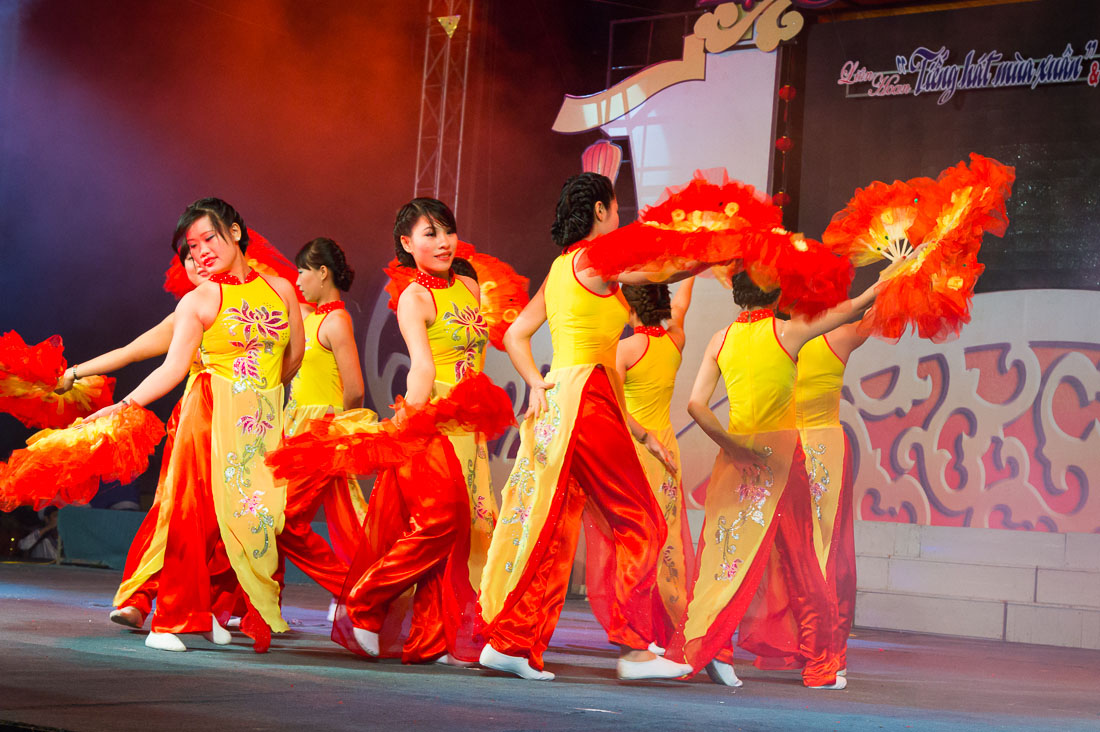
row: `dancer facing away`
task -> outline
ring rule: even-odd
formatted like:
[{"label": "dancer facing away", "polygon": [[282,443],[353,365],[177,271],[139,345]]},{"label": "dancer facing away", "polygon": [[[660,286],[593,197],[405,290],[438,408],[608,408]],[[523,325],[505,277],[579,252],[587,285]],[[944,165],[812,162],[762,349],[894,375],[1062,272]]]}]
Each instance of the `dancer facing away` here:
[{"label": "dancer facing away", "polygon": [[[838,656],[839,676],[847,676],[846,648],[854,616],[856,588],[851,458],[846,436],[839,415],[844,373],[849,356],[868,339],[857,322],[844,325],[810,341],[799,352],[797,370],[796,417],[806,460],[806,469],[814,502],[811,514],[814,554],[824,574],[829,591],[837,599],[838,621],[830,652]],[[790,592],[779,569],[784,563],[811,559],[781,554],[777,544],[759,590],[739,628],[738,645],[759,657],[753,663],[761,668],[790,669],[803,667],[806,661],[799,654],[797,623],[792,616]]]},{"label": "dancer facing away", "polygon": [[[415,584],[410,632],[401,652],[403,662],[473,663],[480,648],[474,641],[478,583],[496,515],[485,438],[479,434],[461,433],[435,436],[428,448],[398,467],[380,472],[368,504],[363,544],[349,574],[342,602],[352,629],[348,634],[343,609],[338,609],[333,639],[356,651],[356,646],[369,656],[390,655],[390,638],[380,638],[388,617],[404,616],[405,605],[394,601]],[[416,269],[416,279],[401,292],[397,307],[398,324],[411,358],[404,404],[412,411],[447,395],[457,383],[480,372],[489,331],[480,311],[480,290],[472,265],[454,256],[458,242],[455,216],[443,201],[417,197],[399,210],[394,227],[395,252],[401,265]],[[403,407],[394,421],[403,420]]]},{"label": "dancer facing away", "polygon": [[[665,284],[625,285],[621,289],[630,308],[629,321],[634,334],[618,342],[615,368],[623,385],[626,411],[646,429],[654,432],[671,454],[675,472],[671,472],[643,446],[636,443],[635,447],[654,496],[660,506],[667,529],[666,541],[661,549],[653,601],[654,645],[649,649],[661,654],[678,626],[685,607],[694,569],[694,554],[682,488],[680,455],[670,416],[672,396],[686,338],[683,323],[691,300],[694,283],[693,278],[683,281],[672,298]],[[585,532],[589,540],[586,558],[587,590],[593,612],[600,612],[614,601],[614,578],[608,575],[606,558],[599,551],[607,542],[591,541],[600,532],[607,536],[607,528],[599,523],[595,512],[585,512]]]},{"label": "dancer facing away", "polygon": [[[347,264],[345,254],[334,240],[322,237],[314,239],[302,247],[294,259],[299,272],[297,284],[307,301],[316,303],[316,308],[309,313],[303,305],[304,349],[301,365],[291,382],[289,398],[284,415],[283,432],[290,437],[308,420],[361,407],[364,390],[362,372],[351,318],[339,296],[353,284],[354,272]],[[350,563],[358,548],[366,505],[355,477],[336,476],[323,480],[288,481],[284,528],[277,541],[280,558],[288,558],[336,598],[341,594]],[[332,547],[313,530],[310,524],[323,502]]]},{"label": "dancer facing away", "polygon": [[[615,601],[601,614],[610,641],[623,649],[617,669],[620,678],[676,678],[690,669],[657,656],[647,649],[653,640],[653,591],[659,554],[666,534],[663,518],[633,446],[632,436],[674,471],[669,454],[657,437],[623,412],[615,363],[616,344],[627,321],[627,310],[617,283],[647,284],[650,279],[639,273],[626,273],[611,282],[585,273],[585,247],[591,239],[618,227],[618,209],[610,179],[588,172],[569,179],[563,187],[551,233],[562,252],[553,263],[545,282],[505,335],[505,345],[515,367],[530,387],[529,407],[521,429],[521,443],[513,471],[503,492],[501,512],[481,584],[481,604],[487,642],[479,661],[485,666],[535,680],[551,680],[554,674],[544,671],[542,658],[562,609],[585,502],[600,513],[615,543],[611,572],[616,579]],[[545,379],[534,362],[530,342],[533,333],[548,320],[554,356]],[[673,277],[679,280],[693,273],[681,272]]]},{"label": "dancer facing away", "polygon": [[165,361],[125,399],[144,406],[166,394],[185,377],[197,348],[204,364],[183,401],[175,441],[165,477],[158,520],[159,542],[150,547],[150,556],[116,597],[116,605],[124,605],[130,593],[159,571],[157,604],[146,646],[163,650],[187,650],[178,633],[208,632],[217,643],[230,640],[214,619],[215,600],[208,558],[223,553],[242,591],[247,610],[240,627],[256,641],[256,651],[267,650],[271,632],[288,628],[280,615],[275,536],[282,528],[284,492],[263,462],[263,454],[276,445],[281,429],[282,386],[298,367],[303,349],[302,326],[293,285],[280,278],[259,276],[244,260],[247,232],[239,214],[221,199],[199,199],[183,212],[173,237],[173,249],[185,248],[212,277],[182,298],[176,309],[172,339]]},{"label": "dancer facing away", "polygon": [[[705,667],[714,681],[736,687],[741,683],[733,672],[731,637],[756,592],[774,541],[783,555],[800,561],[787,561],[780,569],[791,592],[792,609],[800,629],[800,651],[807,661],[802,675],[805,685],[816,688],[844,688],[845,680],[837,677],[839,659],[832,651],[831,637],[836,627],[836,605],[814,556],[810,517],[813,502],[796,420],[796,360],[802,347],[814,338],[861,314],[875,299],[875,286],[812,320],[776,321],[772,308],[780,293],[763,291],[743,272],[733,279],[734,301],[743,309],[736,322],[713,336],[702,361],[689,402],[689,413],[720,448],[707,489],[704,521],[695,582],[683,621],[668,651],[672,658],[685,660],[697,671]],[[720,378],[725,382],[730,412],[728,431],[710,409],[710,398]]]}]

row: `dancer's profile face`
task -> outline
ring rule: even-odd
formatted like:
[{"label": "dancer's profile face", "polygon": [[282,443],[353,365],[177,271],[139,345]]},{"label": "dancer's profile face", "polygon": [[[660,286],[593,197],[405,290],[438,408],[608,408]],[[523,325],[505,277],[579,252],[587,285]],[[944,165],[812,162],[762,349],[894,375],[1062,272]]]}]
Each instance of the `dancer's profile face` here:
[{"label": "dancer's profile face", "polygon": [[296,283],[302,294],[308,302],[317,302],[322,292],[324,281],[321,270],[304,267],[298,268],[298,275]]},{"label": "dancer's profile face", "polygon": [[191,284],[197,287],[208,279],[209,274],[205,269],[198,266],[189,252],[184,259],[184,266],[187,277]]},{"label": "dancer's profile face", "polygon": [[602,235],[613,231],[619,227],[619,221],[618,204],[616,199],[612,198],[610,205],[606,206],[600,202],[595,203],[595,216],[592,231],[592,235],[597,236]]},{"label": "dancer's profile face", "polygon": [[404,249],[412,255],[418,269],[437,276],[445,276],[452,265],[458,241],[456,232],[445,230],[441,224],[423,215],[413,226],[409,236],[401,236],[401,243]]},{"label": "dancer's profile face", "polygon": [[239,226],[233,224],[229,230],[229,240],[221,234],[208,216],[203,216],[192,224],[185,233],[185,244],[196,265],[207,272],[207,276],[227,271],[236,261],[240,254],[240,250],[237,244],[241,234]]}]

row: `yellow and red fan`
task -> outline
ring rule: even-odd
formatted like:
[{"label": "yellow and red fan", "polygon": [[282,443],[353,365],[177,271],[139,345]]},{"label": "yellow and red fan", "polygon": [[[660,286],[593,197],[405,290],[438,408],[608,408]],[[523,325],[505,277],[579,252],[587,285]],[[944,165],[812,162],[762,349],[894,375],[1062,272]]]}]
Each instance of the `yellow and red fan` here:
[{"label": "yellow and red fan", "polygon": [[637,221],[593,240],[586,249],[584,265],[603,277],[609,278],[626,271],[651,272],[655,281],[675,271],[685,270],[704,263],[724,265],[727,275],[744,253],[744,234],[753,231],[766,231],[782,226],[782,211],[768,196],[749,185],[729,178],[725,169],[697,170],[692,180],[685,185],[667,188],[658,203],[642,210]]},{"label": "yellow and red fan", "polygon": [[27,345],[18,333],[11,331],[0,337],[0,412],[10,413],[28,427],[47,428],[63,427],[112,403],[115,380],[111,377],[93,376],[82,378],[65,394],[57,394],[53,392],[67,365],[63,355],[63,343],[61,337],[56,335],[34,346]]},{"label": "yellow and red fan", "polygon": [[14,451],[6,463],[0,463],[0,511],[10,511],[19,506],[44,507],[87,503],[95,495],[101,482],[121,481],[126,484],[147,469],[149,457],[165,434],[164,426],[154,414],[136,405],[127,404],[107,415],[62,429],[40,431],[27,440],[28,448]]},{"label": "yellow and red fan", "polygon": [[[481,296],[480,311],[489,326],[489,336],[491,344],[502,351],[504,334],[529,301],[528,288],[529,280],[515,272],[510,265],[490,255],[477,252],[471,244],[460,241],[457,246],[455,256],[468,261],[477,273]],[[390,278],[384,289],[391,296],[387,305],[395,311],[401,294],[408,285],[415,280],[416,272],[414,268],[401,265],[397,259],[392,259],[384,271]]]},{"label": "yellow and red fan", "polygon": [[879,287],[877,300],[861,323],[864,332],[895,341],[911,326],[918,336],[938,343],[957,335],[962,326],[970,320],[970,306],[976,281],[984,268],[977,259],[984,233],[1003,236],[1008,224],[1005,206],[1015,175],[1012,168],[972,152],[969,165],[961,163],[944,171],[936,180],[922,179],[886,186],[878,184],[859,190],[846,209],[835,216],[823,239],[858,263],[886,259],[895,263],[890,274]]},{"label": "yellow and red fan", "polygon": [[[265,238],[253,229],[248,228],[249,241],[244,255],[249,266],[262,274],[281,277],[293,283],[297,280],[297,267]],[[178,258],[174,256],[165,274],[164,289],[179,299],[194,288]],[[302,294],[295,288],[299,301],[306,302]]]}]

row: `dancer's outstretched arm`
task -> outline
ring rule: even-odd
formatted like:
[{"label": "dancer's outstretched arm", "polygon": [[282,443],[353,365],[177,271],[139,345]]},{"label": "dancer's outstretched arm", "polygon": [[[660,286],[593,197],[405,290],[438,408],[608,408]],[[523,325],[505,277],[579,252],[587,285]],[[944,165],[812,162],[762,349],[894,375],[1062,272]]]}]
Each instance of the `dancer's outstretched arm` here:
[{"label": "dancer's outstretched arm", "polygon": [[56,393],[64,393],[71,390],[76,380],[82,377],[109,374],[131,364],[166,354],[171,342],[174,317],[173,312],[159,323],[143,333],[126,345],[112,350],[89,360],[71,366],[64,372],[55,389]]}]

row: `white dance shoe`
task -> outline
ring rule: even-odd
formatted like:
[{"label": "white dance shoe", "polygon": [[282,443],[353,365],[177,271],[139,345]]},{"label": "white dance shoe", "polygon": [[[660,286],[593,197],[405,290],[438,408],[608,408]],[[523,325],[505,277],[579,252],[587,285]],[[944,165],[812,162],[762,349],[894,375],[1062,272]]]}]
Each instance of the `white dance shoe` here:
[{"label": "white dance shoe", "polygon": [[380,655],[379,634],[375,632],[370,631],[353,626],[353,635],[357,643],[366,654],[372,657],[377,657]]},{"label": "white dance shoe", "polygon": [[510,673],[527,680],[548,681],[555,679],[554,673],[534,669],[525,658],[506,655],[486,644],[480,656],[479,663],[484,667],[499,671]]},{"label": "white dance shoe", "polygon": [[847,669],[843,668],[837,672],[837,676],[840,677],[844,677],[846,678],[847,673]]},{"label": "white dance shoe", "polygon": [[842,676],[838,674],[834,683],[830,684],[806,687],[811,689],[828,690],[841,690],[846,688],[846,677]]},{"label": "white dance shoe", "polygon": [[147,636],[145,642],[145,646],[157,650],[175,652],[185,652],[187,649],[182,640],[176,634],[168,633],[150,632]]},{"label": "white dance shoe", "polygon": [[215,617],[211,614],[212,626],[212,630],[203,633],[203,637],[210,642],[219,645],[227,645],[231,643],[232,639],[231,633],[219,624]]},{"label": "white dance shoe", "polygon": [[658,656],[664,656],[666,649],[657,645],[656,643],[652,642],[649,645],[647,650],[653,653]]},{"label": "white dance shoe", "polygon": [[475,662],[463,661],[453,657],[449,654],[446,653],[434,660],[435,664],[451,666],[457,668],[470,668],[477,665]]},{"label": "white dance shoe", "polygon": [[673,679],[679,678],[691,673],[693,669],[690,665],[677,663],[660,656],[646,661],[630,661],[619,659],[617,665],[617,675],[620,680]]},{"label": "white dance shoe", "polygon": [[137,608],[131,607],[123,607],[112,610],[109,615],[111,622],[127,627],[135,629],[140,629],[144,621],[144,615]]},{"label": "white dance shoe", "polygon": [[733,665],[715,660],[711,660],[705,668],[707,675],[714,683],[735,688],[743,687],[743,683],[735,673]]},{"label": "white dance shoe", "polygon": [[327,622],[334,622],[338,605],[337,599],[333,598],[330,602],[327,615]]}]

